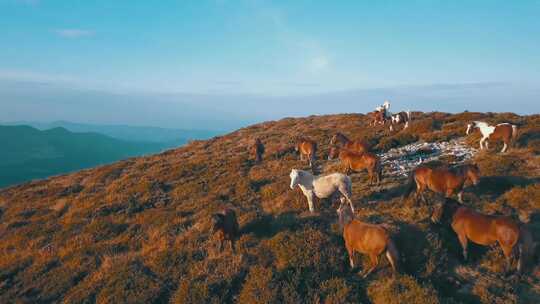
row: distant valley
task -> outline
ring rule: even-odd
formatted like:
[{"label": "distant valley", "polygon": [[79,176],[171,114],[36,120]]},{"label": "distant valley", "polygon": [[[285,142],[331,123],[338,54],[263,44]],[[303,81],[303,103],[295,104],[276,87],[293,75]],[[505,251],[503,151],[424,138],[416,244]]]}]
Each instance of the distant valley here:
[{"label": "distant valley", "polygon": [[155,153],[171,148],[180,146],[192,139],[206,139],[219,133],[214,131],[180,130],[148,127],[114,126],[82,124],[67,122],[55,122],[51,123],[25,123],[29,125],[0,125],[0,140],[3,144],[4,148],[0,150],[0,187],[4,187],[35,179],[43,178],[53,175],[70,172],[112,162],[131,157]]}]

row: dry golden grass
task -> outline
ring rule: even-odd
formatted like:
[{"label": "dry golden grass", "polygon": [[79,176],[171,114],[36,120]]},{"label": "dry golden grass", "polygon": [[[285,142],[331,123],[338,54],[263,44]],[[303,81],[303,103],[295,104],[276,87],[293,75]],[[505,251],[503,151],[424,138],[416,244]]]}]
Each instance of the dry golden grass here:
[{"label": "dry golden grass", "polygon": [[[410,129],[391,132],[381,127],[369,128],[366,115],[352,114],[290,118],[258,124],[206,141],[194,141],[184,147],[148,157],[130,159],[113,164],[0,190],[0,302],[131,303],[297,303],[301,302],[326,303],[437,303],[483,303],[540,302],[538,254],[534,256],[528,272],[520,278],[500,274],[505,264],[500,249],[471,246],[470,260],[464,265],[456,237],[448,226],[431,224],[429,219],[434,205],[443,201],[438,195],[427,194],[428,202],[400,201],[405,179],[384,176],[381,186],[368,186],[365,172],[353,173],[353,200],[361,220],[387,225],[401,254],[400,273],[394,279],[387,261],[382,257],[378,270],[365,280],[357,274],[368,266],[366,256],[355,256],[360,269],[350,270],[333,203],[325,200],[315,202],[316,215],[308,215],[306,200],[299,189],[289,190],[289,173],[291,168],[308,169],[307,163],[299,161],[292,148],[293,139],[301,134],[319,142],[317,171],[326,173],[343,170],[339,163],[326,161],[330,139],[337,130],[354,139],[366,139],[380,152],[415,141],[444,141],[463,136],[468,121],[479,119],[495,122],[510,121],[520,125],[517,146],[504,155],[495,153],[501,147],[493,144],[490,153],[481,152],[475,158],[484,176],[479,186],[466,189],[465,203],[486,213],[508,215],[526,222],[537,241],[540,234],[539,201],[540,160],[538,154],[540,115],[520,116],[509,113],[415,113]],[[210,215],[225,205],[236,209],[242,232],[235,253],[217,250],[215,238],[209,233]],[[257,136],[267,145],[263,163],[256,166],[247,147]],[[467,136],[466,143],[478,147],[479,134]]]}]

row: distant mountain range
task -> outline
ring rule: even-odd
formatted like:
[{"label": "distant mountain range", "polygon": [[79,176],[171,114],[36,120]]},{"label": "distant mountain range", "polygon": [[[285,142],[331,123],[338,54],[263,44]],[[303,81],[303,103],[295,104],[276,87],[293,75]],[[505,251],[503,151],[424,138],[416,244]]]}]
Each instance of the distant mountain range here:
[{"label": "distant mountain range", "polygon": [[[57,122],[49,124],[41,124],[34,127],[22,125],[14,126],[0,126],[0,142],[4,143],[0,153],[0,188],[30,180],[78,170],[112,162],[130,157],[159,152],[169,148],[181,146],[190,139],[211,137],[214,133],[207,131],[189,131],[142,127],[89,125],[63,122]],[[53,127],[60,125],[65,127]],[[95,132],[87,132],[91,129]]]},{"label": "distant mountain range", "polygon": [[98,133],[122,140],[134,142],[161,143],[165,143],[171,147],[175,147],[186,143],[190,140],[197,139],[206,139],[225,132],[224,131],[206,130],[175,129],[169,128],[138,126],[88,124],[65,121],[43,122],[21,121],[14,122],[2,123],[6,125],[27,125],[40,130],[46,130],[60,127],[72,132],[91,132]]}]

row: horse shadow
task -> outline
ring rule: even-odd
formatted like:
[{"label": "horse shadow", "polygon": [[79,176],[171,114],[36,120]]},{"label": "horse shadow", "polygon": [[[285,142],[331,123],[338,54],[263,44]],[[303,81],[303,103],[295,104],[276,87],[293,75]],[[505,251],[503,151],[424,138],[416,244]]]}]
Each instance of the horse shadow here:
[{"label": "horse shadow", "polygon": [[269,239],[273,237],[277,234],[285,231],[294,232],[303,229],[306,225],[313,226],[322,226],[327,229],[331,224],[326,215],[318,212],[312,215],[310,214],[306,216],[301,216],[296,212],[291,211],[276,215],[265,214],[253,220],[242,227],[241,234],[248,234],[252,233],[257,239]]},{"label": "horse shadow", "polygon": [[525,186],[536,183],[540,182],[540,178],[528,178],[517,176],[489,176],[485,177],[482,177],[478,185],[474,186],[474,188],[470,187],[466,188],[470,191],[473,191],[476,195],[489,196],[494,199],[501,195],[512,188],[516,186]]}]

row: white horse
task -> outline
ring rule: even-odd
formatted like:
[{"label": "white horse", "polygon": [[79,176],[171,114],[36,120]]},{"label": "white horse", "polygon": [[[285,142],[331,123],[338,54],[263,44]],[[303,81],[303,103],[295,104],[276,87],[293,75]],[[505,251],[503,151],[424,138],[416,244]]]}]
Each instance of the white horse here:
[{"label": "white horse", "polygon": [[495,140],[499,139],[503,141],[504,145],[501,151],[503,153],[507,151],[508,146],[512,141],[516,139],[517,135],[517,126],[507,123],[502,123],[495,126],[492,126],[485,122],[475,121],[467,125],[466,135],[467,135],[471,132],[476,128],[480,130],[482,137],[480,141],[480,149],[489,149],[489,140]]},{"label": "white horse", "polygon": [[292,169],[290,175],[291,182],[289,187],[293,190],[296,185],[298,185],[308,200],[309,211],[314,213],[313,201],[315,197],[320,198],[327,198],[331,197],[338,192],[343,196],[340,199],[342,204],[346,199],[354,213],[354,208],[351,200],[352,192],[352,182],[349,176],[339,173],[335,173],[324,176],[317,176],[305,171],[296,169]]}]

